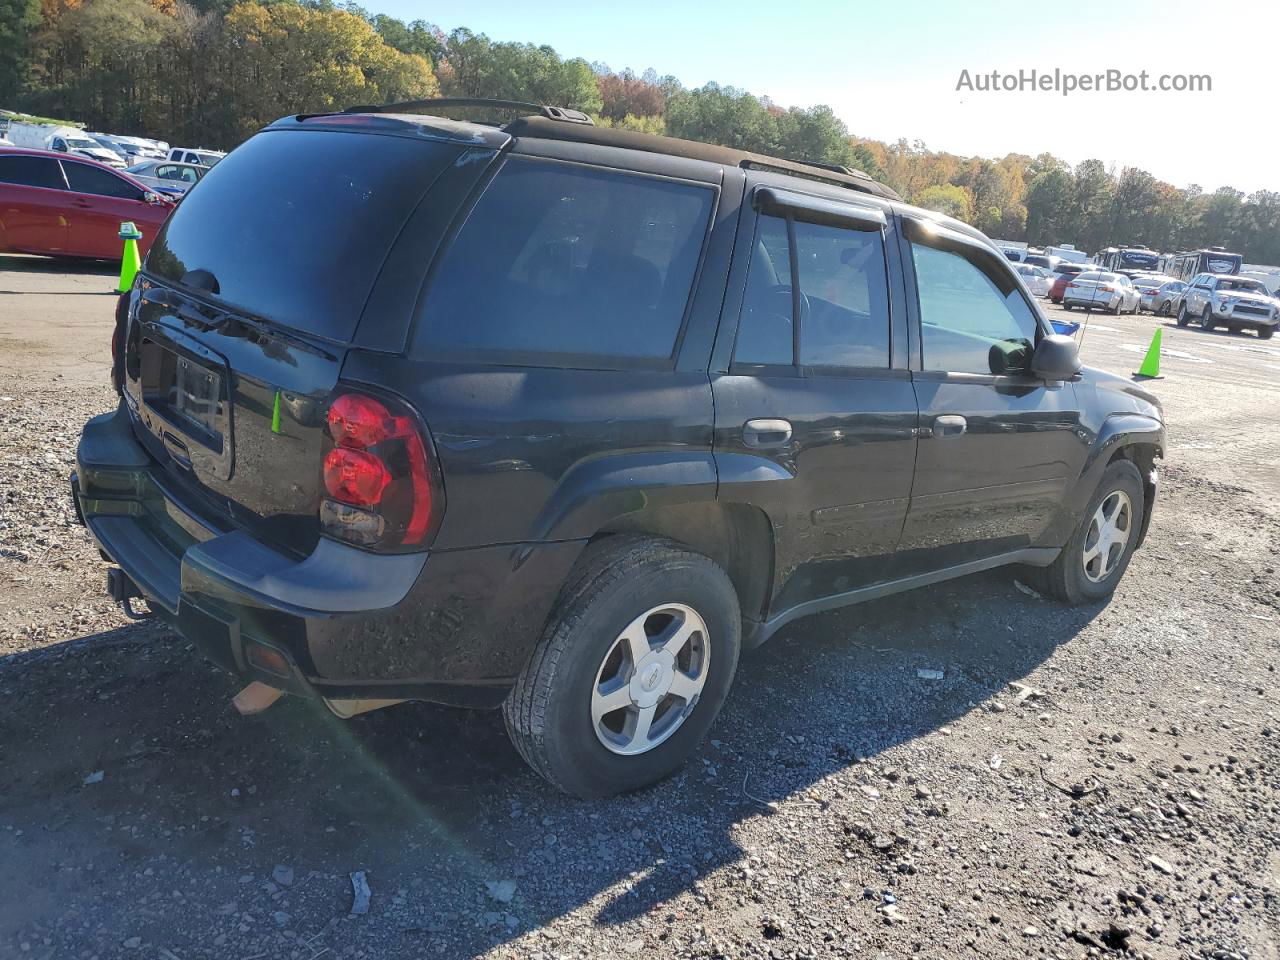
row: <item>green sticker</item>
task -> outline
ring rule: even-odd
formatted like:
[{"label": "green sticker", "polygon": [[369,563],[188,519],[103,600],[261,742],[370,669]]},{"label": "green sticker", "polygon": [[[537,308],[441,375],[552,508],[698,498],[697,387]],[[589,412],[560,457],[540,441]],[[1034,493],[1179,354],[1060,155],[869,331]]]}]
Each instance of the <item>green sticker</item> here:
[{"label": "green sticker", "polygon": [[279,390],[276,389],[274,399],[271,423],[271,432],[279,434],[281,427],[281,395]]}]

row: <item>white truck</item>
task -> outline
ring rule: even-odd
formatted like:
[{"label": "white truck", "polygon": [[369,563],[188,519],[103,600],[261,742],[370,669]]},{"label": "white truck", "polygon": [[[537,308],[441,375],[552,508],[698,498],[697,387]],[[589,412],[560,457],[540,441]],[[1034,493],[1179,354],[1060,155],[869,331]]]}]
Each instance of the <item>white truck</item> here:
[{"label": "white truck", "polygon": [[1058,257],[1060,259],[1075,263],[1088,263],[1088,257],[1086,253],[1077,249],[1071,244],[1063,244],[1054,246],[1046,246],[1044,252],[1046,255]]},{"label": "white truck", "polygon": [[116,168],[123,168],[125,164],[118,154],[106,148],[85,134],[83,130],[74,126],[11,120],[3,132],[14,146],[56,151],[86,157]]},{"label": "white truck", "polygon": [[1022,262],[1028,252],[1028,243],[1024,241],[992,240],[993,245],[1002,252],[1010,260],[1014,262]]}]

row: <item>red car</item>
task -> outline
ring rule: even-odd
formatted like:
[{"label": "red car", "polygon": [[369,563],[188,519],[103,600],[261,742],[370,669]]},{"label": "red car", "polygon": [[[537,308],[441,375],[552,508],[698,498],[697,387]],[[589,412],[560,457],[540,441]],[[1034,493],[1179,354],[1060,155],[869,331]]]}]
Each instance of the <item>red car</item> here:
[{"label": "red car", "polygon": [[1076,275],[1090,268],[1088,264],[1060,264],[1057,270],[1057,275],[1050,289],[1049,296],[1052,303],[1059,304],[1063,302],[1066,287]]},{"label": "red car", "polygon": [[121,222],[133,221],[143,234],[138,250],[144,254],[175,204],[153,192],[133,178],[97,162],[50,151],[0,147],[0,251],[119,260],[123,248],[119,233]]}]

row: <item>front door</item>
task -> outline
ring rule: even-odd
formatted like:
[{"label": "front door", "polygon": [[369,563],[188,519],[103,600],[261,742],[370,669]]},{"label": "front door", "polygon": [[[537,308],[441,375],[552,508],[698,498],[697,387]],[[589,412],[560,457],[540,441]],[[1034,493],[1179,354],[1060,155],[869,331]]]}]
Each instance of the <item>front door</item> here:
[{"label": "front door", "polygon": [[1029,374],[1031,351],[1046,331],[1007,265],[984,245],[945,228],[905,220],[906,265],[916,282],[921,353],[914,379],[921,429],[911,504],[900,546],[900,561],[909,572],[919,573],[992,557],[1024,548],[1049,545],[1040,540],[1056,518],[1071,479],[1079,474],[1086,452],[1073,384],[1043,381]]},{"label": "front door", "polygon": [[916,443],[917,410],[905,358],[905,329],[900,278],[891,281],[885,253],[892,226],[880,206],[836,203],[768,188],[754,193],[757,214],[741,235],[735,262],[749,261],[741,301],[725,305],[738,321],[731,365],[713,378],[720,500],[763,507],[773,527],[776,562],[770,615],[889,578],[889,562],[897,545],[908,502]]}]

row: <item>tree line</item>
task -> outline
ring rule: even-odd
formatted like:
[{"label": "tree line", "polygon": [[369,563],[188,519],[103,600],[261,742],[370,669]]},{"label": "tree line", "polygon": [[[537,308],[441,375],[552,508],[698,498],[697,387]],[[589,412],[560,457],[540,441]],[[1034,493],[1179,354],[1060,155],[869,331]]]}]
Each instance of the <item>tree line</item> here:
[{"label": "tree line", "polygon": [[1280,263],[1280,193],[1262,190],[1249,194],[1224,186],[1209,194],[1197,186],[1175,187],[1134,166],[1112,171],[1096,159],[1072,166],[1049,154],[965,158],[902,139],[893,144],[857,137],[827,105],[784,108],[761,96],[712,83],[693,90],[651,69],[640,73],[560,55],[550,46],[494,40],[461,27],[447,33],[425,20],[407,22],[327,0],[0,0],[0,106],[47,116],[74,118],[92,130],[151,136],[186,145],[231,148],[280,115],[443,95],[526,100],[583,110],[599,124],[710,142],[799,160],[856,167],[887,183],[912,202],[959,217],[994,237],[1041,244],[1066,242],[1091,252],[1107,245],[1142,244],[1164,251],[1223,244],[1253,262]]}]

